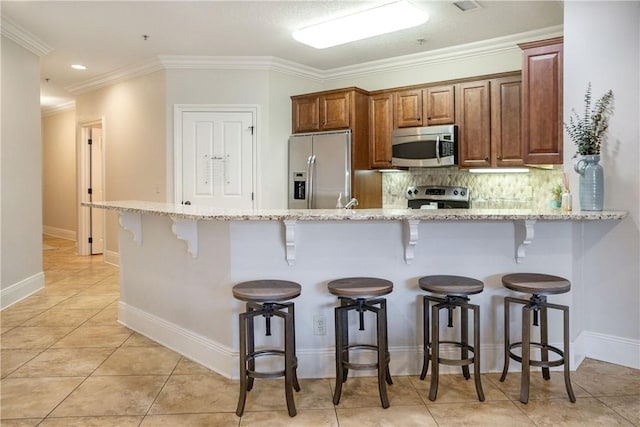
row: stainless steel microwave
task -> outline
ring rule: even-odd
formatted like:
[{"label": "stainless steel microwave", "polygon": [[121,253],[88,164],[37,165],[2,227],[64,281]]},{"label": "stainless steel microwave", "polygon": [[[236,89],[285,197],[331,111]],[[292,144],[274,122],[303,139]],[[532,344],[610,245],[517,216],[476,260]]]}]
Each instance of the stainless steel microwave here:
[{"label": "stainless steel microwave", "polygon": [[441,125],[437,126],[417,127],[396,129],[392,130],[392,165],[400,167],[436,167],[456,165],[458,161],[457,136],[458,130],[456,125]]}]

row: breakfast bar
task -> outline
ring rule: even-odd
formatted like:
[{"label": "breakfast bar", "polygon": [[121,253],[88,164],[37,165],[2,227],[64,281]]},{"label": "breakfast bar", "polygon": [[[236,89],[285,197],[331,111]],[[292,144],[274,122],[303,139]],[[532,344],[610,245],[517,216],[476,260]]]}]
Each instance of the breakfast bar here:
[{"label": "breakfast bar", "polygon": [[[627,213],[616,211],[585,212],[473,209],[421,210],[417,209],[327,210],[227,210],[166,203],[122,201],[82,205],[116,211],[120,221],[119,244],[121,291],[118,316],[120,323],[230,378],[238,378],[238,314],[244,307],[232,297],[231,287],[239,282],[260,279],[292,280],[302,285],[302,293],[296,300],[296,328],[298,375],[302,378],[332,377],[334,373],[334,297],[327,291],[327,283],[339,277],[362,276],[382,277],[394,283],[393,292],[388,295],[388,339],[392,374],[416,374],[420,372],[422,357],[422,333],[418,279],[423,275],[452,274],[474,277],[485,282],[485,291],[475,299],[483,307],[481,339],[482,372],[502,370],[503,317],[502,300],[506,293],[500,282],[501,274],[534,271],[566,277],[573,282],[572,292],[558,296],[558,302],[571,306],[573,292],[584,292],[574,265],[584,249],[580,230],[593,221],[605,221],[611,231]],[[560,330],[561,319],[550,317],[551,331]],[[256,324],[256,341],[260,344],[262,325]],[[549,342],[559,342],[561,337],[551,332]],[[375,331],[360,332],[370,338]]]}]

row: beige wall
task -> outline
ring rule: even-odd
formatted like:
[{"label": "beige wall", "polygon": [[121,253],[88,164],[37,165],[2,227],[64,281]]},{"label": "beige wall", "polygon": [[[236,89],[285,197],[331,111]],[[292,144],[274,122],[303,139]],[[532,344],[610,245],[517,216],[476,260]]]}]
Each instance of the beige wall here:
[{"label": "beige wall", "polygon": [[[2,307],[11,302],[11,288],[25,288],[27,294],[44,285],[42,262],[41,143],[41,134],[39,88],[39,57],[2,36],[1,41],[1,148],[0,161],[1,169],[0,192],[2,199],[0,214],[1,218],[0,285],[2,292]],[[23,292],[18,298],[26,296]]]},{"label": "beige wall", "polygon": [[42,154],[43,158],[42,177],[43,228],[45,233],[73,240],[76,240],[77,224],[76,166],[76,133],[75,110],[69,110],[48,115],[42,117]]},{"label": "beige wall", "polygon": [[[105,200],[126,200],[165,201],[166,187],[166,158],[165,71],[159,71],[151,74],[78,95],[76,99],[76,121],[80,123],[103,119],[103,141],[105,188]],[[109,211],[106,216],[106,255],[115,254],[118,250],[118,229],[117,216]]]}]

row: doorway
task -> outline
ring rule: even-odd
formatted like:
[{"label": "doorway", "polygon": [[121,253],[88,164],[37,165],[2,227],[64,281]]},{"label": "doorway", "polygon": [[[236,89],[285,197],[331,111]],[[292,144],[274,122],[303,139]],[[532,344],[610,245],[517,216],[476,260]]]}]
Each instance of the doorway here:
[{"label": "doorway", "polygon": [[[78,202],[99,202],[104,200],[104,132],[103,119],[80,123],[80,135],[78,145]],[[105,241],[105,227],[104,210],[80,206],[78,217],[78,255],[98,255],[104,253]]]},{"label": "doorway", "polygon": [[175,203],[219,208],[250,209],[254,207],[255,199],[255,191],[256,125],[257,107],[193,106],[176,105],[174,123],[175,135],[175,188]]}]

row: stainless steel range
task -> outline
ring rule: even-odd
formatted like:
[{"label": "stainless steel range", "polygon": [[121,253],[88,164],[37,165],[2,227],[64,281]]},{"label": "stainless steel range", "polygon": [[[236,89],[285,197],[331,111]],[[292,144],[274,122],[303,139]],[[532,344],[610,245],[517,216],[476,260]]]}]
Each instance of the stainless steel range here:
[{"label": "stainless steel range", "polygon": [[470,208],[470,204],[469,189],[465,187],[447,186],[417,186],[408,188],[404,196],[408,199],[408,207],[412,209],[463,209]]}]

